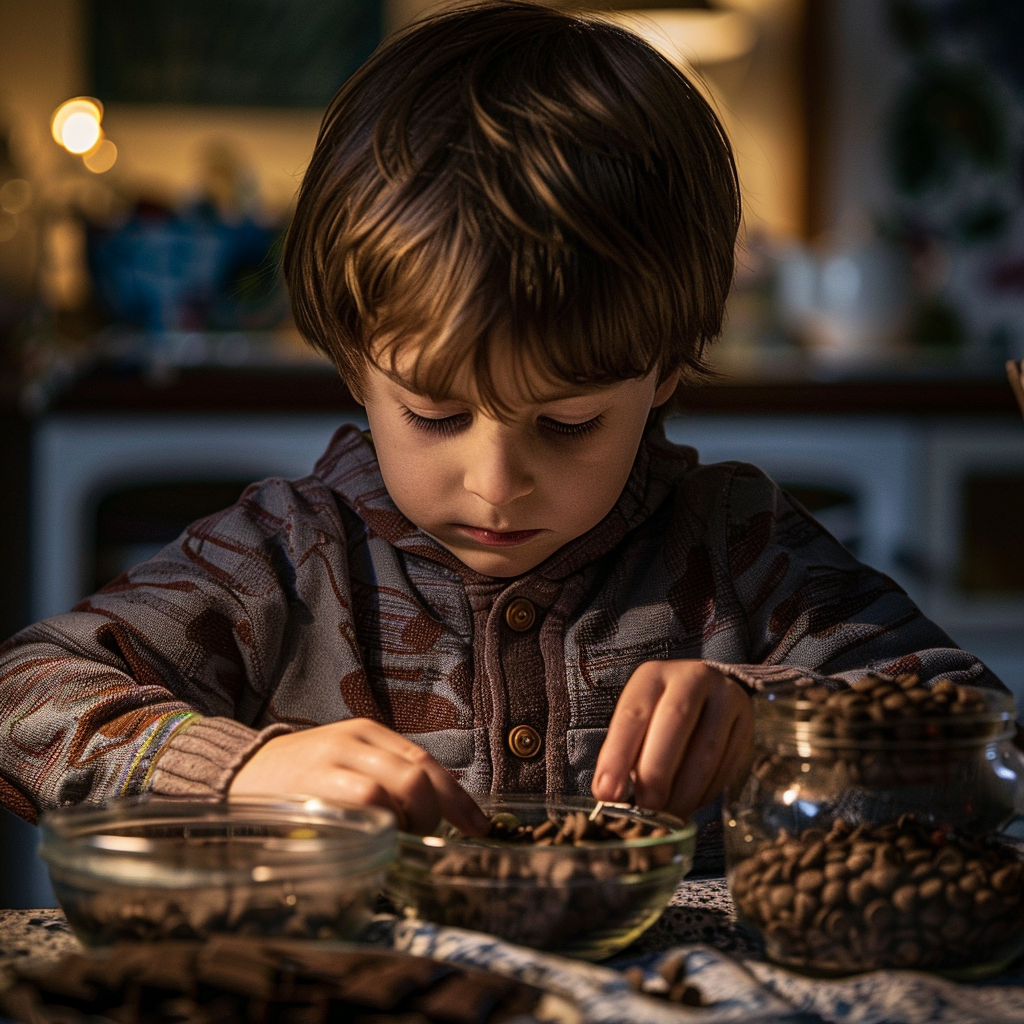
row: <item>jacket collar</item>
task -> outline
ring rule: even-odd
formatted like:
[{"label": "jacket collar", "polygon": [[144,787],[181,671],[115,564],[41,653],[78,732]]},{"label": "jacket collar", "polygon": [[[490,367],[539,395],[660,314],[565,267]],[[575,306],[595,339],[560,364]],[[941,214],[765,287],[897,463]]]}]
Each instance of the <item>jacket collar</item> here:
[{"label": "jacket collar", "polygon": [[[493,578],[476,572],[406,518],[395,505],[384,484],[372,441],[356,425],[348,424],[337,430],[324,454],[317,462],[313,474],[323,480],[359,517],[371,532],[405,553],[433,562],[457,574],[466,585],[493,582]],[[564,545],[529,572],[553,581],[560,580],[613,549],[627,533],[639,526],[667,497],[676,478],[698,462],[694,450],[675,446],[666,441],[661,425],[654,424],[646,431],[630,474],[618,500],[606,517],[588,532]]]}]

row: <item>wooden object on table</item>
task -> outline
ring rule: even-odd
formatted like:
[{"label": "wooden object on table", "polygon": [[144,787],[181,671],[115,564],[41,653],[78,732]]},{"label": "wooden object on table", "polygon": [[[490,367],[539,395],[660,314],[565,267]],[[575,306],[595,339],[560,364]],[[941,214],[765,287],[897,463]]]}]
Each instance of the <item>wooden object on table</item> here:
[{"label": "wooden object on table", "polygon": [[1024,416],[1024,362],[1011,360],[1006,363],[1006,369],[1010,384],[1022,413]]}]

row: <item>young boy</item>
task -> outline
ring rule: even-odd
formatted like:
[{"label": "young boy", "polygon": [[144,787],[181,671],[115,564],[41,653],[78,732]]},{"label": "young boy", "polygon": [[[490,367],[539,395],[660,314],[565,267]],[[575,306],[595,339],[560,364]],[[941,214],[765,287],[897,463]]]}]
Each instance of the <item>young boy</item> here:
[{"label": "young boy", "polygon": [[28,819],[47,807],[143,792],[206,795],[294,792],[392,807],[404,827],[428,831],[441,815],[474,834],[487,826],[470,793],[527,791],[593,794],[687,815],[711,803],[751,752],[752,690],[783,681],[831,676],[837,686],[869,670],[1001,685],[924,617],[891,581],[860,564],[757,469],[741,464],[699,465],[695,452],[666,443],[656,414],[720,329],[740,214],[731,150],[713,113],[682,73],[637,38],[611,26],[513,0],[439,14],[389,41],[345,84],[329,108],[300,194],[284,262],[297,322],[310,342],[331,357],[368,414],[370,434],[342,427],[309,478],[254,484],[234,507],[193,525],[181,539],[65,614],[24,630],[0,651],[0,796]]}]

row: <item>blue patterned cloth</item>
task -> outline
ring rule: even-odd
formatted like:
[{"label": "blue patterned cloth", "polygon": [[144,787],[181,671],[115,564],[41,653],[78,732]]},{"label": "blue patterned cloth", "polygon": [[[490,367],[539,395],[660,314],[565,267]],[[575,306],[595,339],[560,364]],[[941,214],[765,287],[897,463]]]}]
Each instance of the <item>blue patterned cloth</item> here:
[{"label": "blue patterned cloth", "polygon": [[[584,963],[515,946],[486,935],[381,914],[365,939],[411,953],[484,968],[533,984],[572,1002],[579,1009],[583,1024],[675,1024],[698,1021],[702,1024],[949,1024],[1024,1024],[1024,969],[1020,966],[991,981],[963,984],[912,971],[881,971],[834,980],[810,979],[758,959],[754,940],[736,924],[727,888],[722,878],[685,881],[660,921],[625,954],[604,965]],[[677,949],[686,953],[686,978],[701,990],[706,1005],[698,1008],[679,1006],[630,990],[623,973],[626,967],[639,966],[653,979],[661,960]]]}]

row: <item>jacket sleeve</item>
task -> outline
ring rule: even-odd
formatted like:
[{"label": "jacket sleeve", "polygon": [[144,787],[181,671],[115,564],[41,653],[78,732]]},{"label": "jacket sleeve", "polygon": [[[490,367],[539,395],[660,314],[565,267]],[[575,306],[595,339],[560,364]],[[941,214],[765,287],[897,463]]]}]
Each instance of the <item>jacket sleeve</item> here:
[{"label": "jacket sleeve", "polygon": [[[341,524],[327,489],[271,480],[250,487],[235,506],[190,526],[182,536],[150,560],[129,571],[71,611],[28,627],[0,647],[0,801],[30,821],[46,808],[149,791],[167,795],[222,796],[237,769],[267,739],[291,728],[264,715],[276,679],[301,630],[313,621],[296,583],[298,563],[319,548],[329,548],[336,561],[345,550],[343,538],[326,536]],[[318,517],[317,501],[332,505]]]},{"label": "jacket sleeve", "polygon": [[722,571],[732,582],[734,597],[748,631],[749,665],[707,662],[753,690],[809,678],[821,680],[827,677],[849,683],[870,671],[891,675],[918,673],[924,682],[942,675],[960,683],[1004,689],[1003,685],[980,661],[958,647],[939,627],[926,618],[896,582],[858,561],[799,504],[752,465],[735,465],[727,493],[726,514],[718,519],[723,532],[716,546],[724,563]]}]

